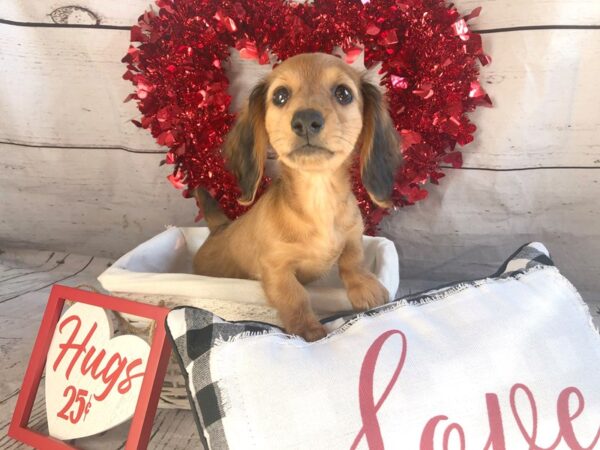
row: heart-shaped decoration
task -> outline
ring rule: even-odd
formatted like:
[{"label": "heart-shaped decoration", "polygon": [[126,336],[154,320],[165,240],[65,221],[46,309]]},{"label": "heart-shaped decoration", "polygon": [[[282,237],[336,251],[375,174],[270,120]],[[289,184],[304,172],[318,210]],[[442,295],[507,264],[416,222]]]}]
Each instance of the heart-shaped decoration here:
[{"label": "heart-shaped decoration", "polygon": [[45,389],[47,418],[50,436],[64,440],[85,437],[108,430],[128,420],[133,416],[137,402],[151,347],[142,338],[132,335],[113,336],[113,326],[107,312],[101,308],[77,302],[64,312],[56,327],[50,347],[46,364]]},{"label": "heart-shaped decoration", "polygon": [[[170,147],[164,162],[175,166],[168,178],[176,188],[189,190],[201,186],[210,192],[231,219],[247,211],[237,200],[240,192],[235,177],[227,169],[219,149],[234,120],[226,68],[233,52],[258,64],[274,64],[298,53],[317,52],[332,53],[335,48],[341,48],[347,61],[354,61],[363,51],[366,68],[380,67],[382,85],[386,90],[392,119],[403,139],[402,152],[404,163],[397,174],[392,197],[394,206],[410,205],[427,197],[426,182],[437,184],[445,168],[462,166],[462,157],[456,146],[471,143],[475,128],[466,115],[478,106],[492,104],[478,80],[477,61],[486,65],[490,60],[483,50],[481,36],[470,29],[467,22],[479,15],[481,7],[464,16],[444,0],[314,0],[310,1],[256,0],[249,2],[214,0],[155,0],[159,9],[145,12],[131,30],[132,45],[123,59],[128,68],[124,76],[137,88],[126,100],[136,99],[142,120],[132,120],[135,125],[149,130],[159,144]],[[367,232],[373,233],[386,211],[371,202],[361,182],[357,164],[353,171],[353,189],[364,218]],[[265,188],[269,180],[264,178],[258,193]]]}]

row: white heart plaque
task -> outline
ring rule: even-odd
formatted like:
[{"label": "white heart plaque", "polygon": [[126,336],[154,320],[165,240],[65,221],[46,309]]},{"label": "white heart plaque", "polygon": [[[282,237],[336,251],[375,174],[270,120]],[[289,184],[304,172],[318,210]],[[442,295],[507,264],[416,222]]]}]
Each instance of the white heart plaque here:
[{"label": "white heart plaque", "polygon": [[85,437],[105,431],[126,421],[133,416],[138,398],[151,347],[141,338],[133,335],[124,335],[113,337],[112,323],[106,311],[102,308],[81,303],[76,303],[63,313],[56,327],[50,347],[46,364],[45,390],[47,418],[50,436],[64,440]]}]

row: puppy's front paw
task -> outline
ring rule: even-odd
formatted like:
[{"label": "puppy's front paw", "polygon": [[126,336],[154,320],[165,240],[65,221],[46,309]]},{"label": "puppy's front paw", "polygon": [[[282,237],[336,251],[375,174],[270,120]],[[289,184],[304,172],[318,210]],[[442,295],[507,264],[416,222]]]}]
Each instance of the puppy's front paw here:
[{"label": "puppy's front paw", "polygon": [[290,326],[286,327],[286,329],[289,333],[298,335],[305,339],[305,340],[309,342],[313,342],[323,338],[328,334],[325,329],[321,323],[315,319],[314,321],[305,321],[301,323],[296,323]]},{"label": "puppy's front paw", "polygon": [[307,342],[312,342],[317,341],[325,337],[328,334],[322,324],[318,323],[310,326],[303,330],[300,334]]},{"label": "puppy's front paw", "polygon": [[347,288],[348,297],[355,311],[361,311],[382,305],[389,300],[389,294],[387,290],[377,279],[374,275],[369,273],[365,274],[356,274],[348,285],[348,290]]}]

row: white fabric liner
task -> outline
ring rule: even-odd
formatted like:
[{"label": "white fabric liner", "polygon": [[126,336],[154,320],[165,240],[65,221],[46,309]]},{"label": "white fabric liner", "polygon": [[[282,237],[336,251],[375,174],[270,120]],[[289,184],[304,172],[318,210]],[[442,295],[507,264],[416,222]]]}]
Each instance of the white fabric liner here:
[{"label": "white fabric liner", "polygon": [[[219,278],[196,275],[192,273],[192,260],[197,250],[209,235],[208,228],[202,227],[187,228],[171,227],[135,248],[120,258],[98,278],[103,288],[115,294],[142,294],[144,301],[155,302],[166,297],[171,300],[166,303],[202,307],[223,315],[223,302],[234,302],[249,306],[253,305],[266,306],[268,302],[259,281],[225,278]],[[394,243],[385,238],[364,236],[363,241],[366,268],[373,272],[390,293],[392,300],[397,291],[399,283],[399,270],[398,257]],[[325,277],[307,285],[315,311],[321,315],[352,310],[336,266]],[[261,317],[229,317],[228,319],[252,318],[257,320]]]}]

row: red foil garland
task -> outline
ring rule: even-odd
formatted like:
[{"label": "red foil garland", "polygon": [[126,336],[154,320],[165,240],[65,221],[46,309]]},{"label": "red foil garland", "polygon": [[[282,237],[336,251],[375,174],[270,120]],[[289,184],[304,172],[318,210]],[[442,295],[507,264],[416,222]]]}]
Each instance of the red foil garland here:
[{"label": "red foil garland", "polygon": [[[491,59],[483,53],[481,36],[469,30],[467,21],[479,15],[480,7],[462,18],[454,6],[447,6],[444,0],[316,0],[311,4],[268,0],[254,0],[246,2],[222,0],[157,0],[158,12],[146,11],[130,31],[132,44],[123,60],[128,65],[124,77],[135,85],[136,89],[125,101],[135,99],[142,114],[142,121],[132,121],[135,125],[149,130],[159,144],[169,147],[165,162],[175,167],[167,179],[187,197],[190,189],[201,186],[209,190],[232,220],[247,211],[236,202],[240,192],[234,177],[226,168],[220,147],[235,118],[229,111],[231,99],[228,93],[229,82],[222,66],[232,47],[240,51],[241,57],[268,64],[270,52],[280,61],[297,54],[316,51],[332,53],[335,47],[343,48],[349,63],[364,49],[367,69],[381,62],[382,83],[386,88],[392,118],[403,139],[402,148],[404,163],[398,172],[392,198],[395,207],[409,205],[427,197],[426,182],[438,184],[443,164],[461,167],[463,158],[455,146],[471,143],[476,128],[465,115],[480,105],[492,105],[478,80],[478,61],[485,66]],[[366,231],[372,234],[387,211],[373,204],[360,180],[356,163],[353,170],[353,189],[364,218]],[[265,176],[260,186],[259,196],[270,182]]]}]

